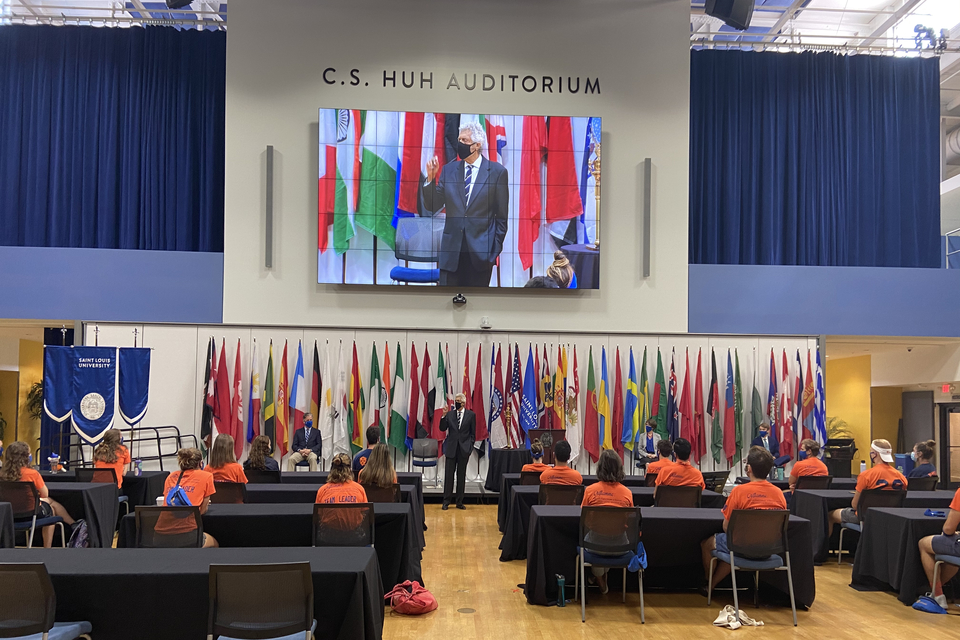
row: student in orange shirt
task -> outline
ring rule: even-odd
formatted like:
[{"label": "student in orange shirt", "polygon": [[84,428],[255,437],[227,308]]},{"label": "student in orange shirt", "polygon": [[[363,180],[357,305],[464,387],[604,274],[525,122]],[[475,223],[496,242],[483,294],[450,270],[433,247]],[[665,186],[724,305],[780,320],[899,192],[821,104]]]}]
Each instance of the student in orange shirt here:
[{"label": "student in orange shirt", "polygon": [[205,469],[212,474],[215,482],[221,481],[242,483],[246,484],[248,481],[242,466],[237,461],[235,455],[235,439],[229,434],[219,434],[216,439],[212,448],[208,465]]},{"label": "student in orange shirt", "polygon": [[[625,476],[622,463],[619,457],[613,450],[606,449],[602,452],[597,464],[597,482],[585,488],[582,503],[583,507],[598,506],[634,507],[633,495],[630,489],[621,483]],[[600,567],[590,567],[594,577],[603,594],[608,593],[608,586],[606,576],[608,568]]]},{"label": "student in orange shirt", "polygon": [[582,475],[577,471],[569,467],[568,463],[571,453],[571,447],[567,441],[563,440],[554,445],[554,455],[556,463],[554,467],[550,467],[541,473],[541,484],[581,485],[583,482]]},{"label": "student in orange shirt", "polygon": [[122,443],[121,431],[115,429],[106,431],[101,442],[94,450],[94,456],[95,468],[112,468],[115,472],[118,488],[122,488],[123,478],[126,466],[130,464],[131,458],[128,450]]},{"label": "student in orange shirt", "polygon": [[534,462],[523,465],[521,472],[542,472],[550,468],[550,466],[543,463],[544,447],[538,438],[531,443],[530,451]]},{"label": "student in orange shirt", "polygon": [[876,439],[871,443],[870,458],[873,466],[858,476],[855,493],[852,499],[851,507],[832,511],[829,520],[828,537],[832,535],[834,524],[847,523],[858,524],[857,508],[862,491],[877,489],[907,491],[907,480],[893,465],[894,459],[890,442],[884,439]]},{"label": "student in orange shirt", "polygon": [[[723,525],[724,533],[719,533],[701,542],[702,558],[705,576],[708,576],[712,555],[714,548],[722,555],[729,557],[726,534],[730,516],[733,511],[746,509],[775,510],[787,510],[787,505],[782,491],[766,480],[775,463],[771,453],[762,447],[755,446],[750,449],[747,457],[746,472],[750,481],[744,484],[735,486],[727,499],[723,508],[724,520]],[[712,585],[713,588],[730,573],[730,564],[721,562],[715,567]]]},{"label": "student in orange shirt", "polygon": [[390,488],[397,483],[397,475],[392,462],[388,445],[381,443],[375,445],[365,465],[358,475],[358,480],[362,486],[376,486],[386,489]]},{"label": "student in orange shirt", "polygon": [[[958,489],[950,505],[948,514],[940,535],[928,536],[921,539],[918,544],[922,562],[928,581],[931,586],[931,591],[926,597],[935,601],[942,610],[936,613],[947,613],[947,601],[942,589],[943,583],[949,582],[958,571],[958,567],[945,563],[941,565],[938,583],[933,582],[936,555],[960,556],[960,506],[960,489]],[[914,604],[914,608],[921,608]]]},{"label": "student in orange shirt", "polygon": [[[364,503],[368,501],[364,488],[353,480],[352,462],[350,457],[345,453],[339,453],[333,457],[327,481],[317,492],[315,502],[319,504],[349,504]],[[339,512],[338,514],[324,514],[323,523],[328,526],[345,530],[354,529],[360,524],[359,520]]]},{"label": "student in orange shirt", "polygon": [[671,456],[674,452],[674,446],[669,440],[663,439],[657,443],[658,459],[654,462],[648,463],[646,467],[646,474],[658,474],[661,470],[675,463],[671,460]]},{"label": "student in orange shirt", "polygon": [[691,443],[683,438],[678,438],[673,445],[673,450],[677,458],[675,463],[662,468],[658,475],[656,482],[657,487],[664,485],[669,486],[698,486],[705,490],[705,483],[701,472],[690,464],[689,459],[692,449]]},{"label": "student in orange shirt", "polygon": [[[36,488],[41,500],[39,517],[60,516],[66,524],[71,525],[75,522],[63,506],[49,497],[49,492],[39,472],[29,466],[31,458],[29,447],[25,442],[14,441],[4,451],[2,468],[0,468],[0,481],[25,482],[31,482]],[[43,543],[45,548],[51,548],[55,531],[55,525],[50,525],[42,528]]]},{"label": "student in orange shirt", "polygon": [[[172,489],[179,485],[184,491],[193,506],[199,506],[201,514],[206,512],[210,503],[210,498],[216,491],[213,475],[207,471],[201,469],[202,461],[202,454],[198,449],[192,447],[180,449],[177,454],[180,472],[171,473],[167,478],[164,488],[164,499],[166,505]],[[161,534],[175,534],[188,532],[196,527],[180,527],[181,521],[171,522],[172,517],[164,519],[164,513],[158,520],[154,530]],[[211,535],[204,533],[204,541],[202,546],[206,548],[219,547],[218,543]]]},{"label": "student in orange shirt", "polygon": [[800,445],[801,449],[806,455],[805,459],[800,460],[794,464],[789,477],[789,489],[784,492],[792,494],[796,486],[799,477],[808,476],[825,476],[830,475],[826,466],[819,458],[820,452],[820,445],[815,440],[809,439],[803,439]]}]

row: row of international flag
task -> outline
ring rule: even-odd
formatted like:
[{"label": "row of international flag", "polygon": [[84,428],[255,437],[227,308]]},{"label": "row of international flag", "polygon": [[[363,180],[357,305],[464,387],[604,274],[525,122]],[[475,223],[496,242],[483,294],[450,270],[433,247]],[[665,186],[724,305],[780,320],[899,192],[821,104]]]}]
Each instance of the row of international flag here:
[{"label": "row of international flag", "polygon": [[[709,453],[715,463],[737,464],[744,447],[744,408],[739,353],[727,349],[726,380],[719,378],[715,350],[711,349],[710,376],[705,405],[701,349],[698,353],[693,378],[688,349],[682,388],[679,383],[672,351],[667,375],[659,347],[652,391],[647,376],[647,347],[643,351],[639,377],[632,346],[624,385],[619,346],[609,367],[605,345],[596,364],[592,345],[587,353],[585,400],[582,409],[577,345],[529,345],[524,367],[519,343],[491,345],[487,394],[481,369],[486,363],[482,344],[477,344],[471,368],[471,345],[467,344],[461,381],[456,385],[449,345],[411,345],[407,355],[399,341],[395,347],[372,345],[370,362],[361,365],[356,340],[345,354],[343,341],[336,345],[314,343],[310,390],[308,398],[302,341],[298,344],[296,366],[288,380],[286,340],[275,376],[272,340],[262,385],[259,346],[253,340],[245,423],[243,417],[241,345],[238,339],[232,384],[227,369],[225,339],[217,356],[216,340],[211,336],[207,347],[201,438],[208,449],[218,432],[234,436],[237,457],[256,435],[267,435],[281,456],[288,452],[292,431],[301,428],[307,411],[322,434],[324,461],[339,453],[354,453],[363,448],[366,428],[379,428],[382,440],[405,454],[415,438],[445,439],[439,425],[444,414],[453,408],[457,391],[464,393],[467,408],[476,412],[478,452],[483,456],[487,439],[493,448],[530,446],[530,431],[536,429],[565,429],[575,463],[582,448],[595,463],[604,448],[619,453],[643,449],[646,420],[654,417],[659,438],[690,440],[697,465]],[[754,374],[751,404],[751,437],[756,437],[760,423],[768,421],[784,455],[794,456],[801,437],[826,442],[823,376],[818,351],[814,370],[811,350],[807,351],[806,378],[798,349],[796,375],[791,383],[786,350],[782,350],[782,376],[778,376],[775,353],[771,348],[768,398],[763,404]],[[710,416],[709,444],[706,420]]]}]

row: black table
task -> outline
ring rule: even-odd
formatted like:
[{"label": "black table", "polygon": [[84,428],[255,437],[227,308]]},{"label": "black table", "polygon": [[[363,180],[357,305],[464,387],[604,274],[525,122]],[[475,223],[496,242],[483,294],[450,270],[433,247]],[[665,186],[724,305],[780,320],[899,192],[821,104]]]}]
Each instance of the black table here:
[{"label": "black table", "polygon": [[524,465],[532,462],[532,456],[529,450],[525,448],[517,449],[491,449],[489,453],[489,464],[484,487],[486,491],[498,492],[501,484],[502,475],[508,473],[519,473]]},{"label": "black table", "polygon": [[855,560],[851,586],[861,589],[884,588],[890,587],[898,593],[898,599],[909,606],[921,595],[929,591],[929,585],[921,563],[918,543],[921,538],[941,533],[945,518],[923,516],[925,508],[876,508],[868,511]]},{"label": "black table", "polygon": [[[503,532],[506,520],[509,504],[510,488],[520,484],[520,473],[504,473],[502,475],[498,503],[498,522],[499,530]],[[641,487],[646,486],[646,481],[644,477],[638,476],[626,476],[622,482],[626,486],[631,486]],[[583,485],[588,486],[598,481],[597,475],[583,475]]]},{"label": "black table", "polygon": [[0,502],[0,548],[15,548],[15,532],[14,530],[12,504],[6,502]]},{"label": "black table", "polygon": [[[384,609],[383,593],[375,551],[370,548],[223,548],[219,549],[90,549],[75,553],[66,553],[61,550],[32,550],[28,561],[45,563],[57,594],[57,621],[89,620],[97,640],[171,640],[202,640],[206,637],[208,608],[208,573],[210,564],[244,564],[298,562],[310,561],[312,567],[314,592],[314,616],[318,623],[316,638],[359,639],[379,640],[382,636]],[[0,563],[23,562],[26,558],[22,550],[0,551]]]},{"label": "black table", "polygon": [[[124,476],[121,494],[127,496],[131,509],[137,505],[152,506],[156,504],[156,498],[163,494],[163,488],[170,471],[142,471],[141,476],[137,476],[132,472],[128,472]],[[41,476],[47,484],[54,483],[75,482],[76,476],[74,469],[54,474],[48,471],[41,471]]]},{"label": "black table", "polygon": [[[829,522],[828,518],[831,511],[851,506],[854,490],[832,489],[829,490],[801,490],[794,493],[791,506],[793,513],[810,521],[813,533],[813,549],[816,563],[822,563],[828,558],[829,550],[838,546],[839,526],[835,526],[832,539],[828,539]],[[926,492],[919,491],[907,492],[903,507],[947,509],[956,492],[942,490]],[[844,537],[852,542],[849,550],[856,551],[856,535]]]},{"label": "black table", "polygon": [[[312,547],[311,535],[313,506],[308,504],[212,504],[203,518],[203,529],[216,539],[221,547]],[[417,530],[419,523],[415,520],[411,505],[404,503],[375,503],[375,544],[381,574],[386,591],[406,580],[416,580],[423,584],[421,568],[421,550],[418,543]],[[122,518],[117,543],[117,548],[134,547],[136,533],[135,516],[129,515]]]},{"label": "black table", "polygon": [[[515,485],[511,489],[507,516],[504,533],[499,547],[501,551],[500,561],[522,560],[526,558],[527,546],[527,531],[532,507],[538,504],[539,486],[527,485]],[[654,487],[628,487],[633,494],[634,506],[651,507],[654,503]],[[706,490],[702,493],[702,509],[721,509],[726,501],[723,496],[712,491]]]},{"label": "black table", "polygon": [[[695,589],[704,581],[700,543],[711,535],[722,531],[723,515],[719,509],[661,508],[642,508],[641,538],[647,554],[648,568],[644,573],[644,588]],[[575,506],[537,506],[532,507],[526,569],[525,594],[529,604],[554,605],[558,595],[556,574],[566,576],[567,599],[572,599],[579,531],[580,508]],[[788,532],[797,607],[810,607],[815,600],[815,580],[811,549],[810,522],[791,515]],[[786,572],[761,572],[761,580],[782,592],[781,600],[788,603]],[[621,588],[621,571],[610,571],[610,591],[615,592]],[[628,573],[628,587],[637,590],[637,574]],[[761,592],[761,598],[769,601],[770,594],[769,590]]]},{"label": "black table", "polygon": [[[831,482],[831,489],[855,490],[857,479],[855,478],[834,478]],[[783,480],[778,480],[770,481],[773,485],[782,490],[786,490],[789,489],[789,482],[788,478]],[[735,483],[736,484],[744,484],[750,481],[748,477],[737,477]]]},{"label": "black table", "polygon": [[577,277],[578,288],[585,289],[599,289],[600,263],[600,252],[591,245],[578,244],[576,245],[567,245],[561,249],[567,257]]},{"label": "black table", "polygon": [[[50,497],[61,504],[74,520],[84,519],[86,522],[90,547],[111,547],[119,513],[118,488],[113,483],[95,483],[55,482],[47,485]],[[66,534],[69,538],[69,527]]]}]

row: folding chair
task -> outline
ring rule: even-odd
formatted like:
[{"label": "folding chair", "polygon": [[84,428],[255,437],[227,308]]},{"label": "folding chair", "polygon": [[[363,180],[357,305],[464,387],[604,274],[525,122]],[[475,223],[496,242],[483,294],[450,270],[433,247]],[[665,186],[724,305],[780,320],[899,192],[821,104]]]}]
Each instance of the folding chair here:
[{"label": "folding chair", "polygon": [[294,563],[230,565],[209,565],[208,640],[259,639],[293,640],[297,638],[311,640],[317,624],[314,618],[314,600],[312,572],[310,562]]},{"label": "folding chair", "polygon": [[332,504],[315,504],[313,512],[313,547],[339,546],[370,547],[374,546],[374,535],[375,517],[373,503],[336,503]]},{"label": "folding chair", "polygon": [[[635,554],[639,543],[642,517],[639,507],[582,507],[579,528],[579,541],[575,582],[575,594],[579,592],[582,622],[585,622],[586,581],[585,567],[623,568],[622,602],[626,602],[626,585],[627,569]],[[643,568],[639,572],[639,584],[641,623],[645,622],[643,587]]]},{"label": "folding chair", "polygon": [[831,476],[811,476],[798,476],[796,485],[794,490],[827,490],[831,488],[833,477]]},{"label": "folding chair", "polygon": [[399,484],[393,484],[389,487],[385,488],[375,485],[361,483],[366,493],[368,502],[373,503],[400,503],[402,496]]},{"label": "folding chair", "polygon": [[281,484],[281,472],[278,470],[252,470],[245,470],[244,472],[249,484]]},{"label": "folding chair", "polygon": [[871,508],[879,507],[901,508],[907,491],[899,490],[872,489],[861,492],[857,510],[858,523],[841,523],[839,538],[839,546],[837,551],[838,565],[840,565],[843,553],[843,540],[844,532],[849,530],[861,534],[867,512]]},{"label": "folding chair", "polygon": [[166,506],[135,506],[136,548],[199,548],[203,546],[204,537],[199,506],[182,507]]},{"label": "folding chair", "polygon": [[414,439],[412,451],[412,465],[423,469],[432,467],[435,471],[434,487],[440,487],[438,466],[439,454],[439,445],[438,440],[434,439],[425,438],[423,439]]},{"label": "folding chair", "polygon": [[545,505],[554,506],[563,505],[580,505],[584,494],[584,485],[539,484],[538,505]]},{"label": "folding chair", "polygon": [[698,486],[678,486],[662,485],[656,488],[654,507],[701,508],[701,503],[702,489]]},{"label": "folding chair", "polygon": [[43,563],[11,563],[0,565],[0,631],[0,638],[36,638],[60,640],[74,640],[81,638],[89,640],[92,627],[89,622],[55,622],[56,608],[56,596],[52,582]]},{"label": "folding chair", "polygon": [[26,532],[26,547],[31,549],[35,530],[39,527],[58,525],[60,530],[62,545],[65,549],[67,540],[64,527],[63,519],[58,516],[40,517],[41,509],[41,502],[39,493],[32,482],[22,481],[1,481],[0,486],[0,502],[9,502],[12,506],[15,532],[22,531]]},{"label": "folding chair", "polygon": [[541,484],[540,477],[541,479],[541,472],[535,471],[521,471],[520,476],[520,485],[533,486]]},{"label": "folding chair", "polygon": [[210,499],[211,504],[242,504],[246,502],[246,484],[241,482],[219,481],[214,482],[215,492]]},{"label": "folding chair", "polygon": [[644,482],[646,487],[656,487],[656,481],[658,477],[658,473],[646,473],[644,477]]},{"label": "folding chair", "polygon": [[911,492],[918,491],[932,491],[936,490],[939,478],[936,476],[931,476],[929,477],[907,478],[907,491]]},{"label": "folding chair", "polygon": [[[737,569],[755,572],[755,593],[754,604],[758,607],[759,575],[760,571],[773,571],[786,570],[794,625],[797,626],[796,607],[787,532],[790,514],[785,510],[734,510],[731,514],[726,533],[729,555],[720,554],[715,548],[711,553],[711,559],[708,580],[708,607],[712,600],[712,583],[714,568],[719,560],[730,565],[733,590],[734,606],[739,617],[739,606],[736,575]],[[785,560],[779,554],[785,554]]]},{"label": "folding chair", "polygon": [[[98,483],[118,485],[115,469],[111,468],[79,468],[75,470],[75,476],[76,482],[83,483]],[[124,495],[118,495],[118,502],[124,505],[125,509],[125,515],[130,513],[130,506],[128,496]]]}]

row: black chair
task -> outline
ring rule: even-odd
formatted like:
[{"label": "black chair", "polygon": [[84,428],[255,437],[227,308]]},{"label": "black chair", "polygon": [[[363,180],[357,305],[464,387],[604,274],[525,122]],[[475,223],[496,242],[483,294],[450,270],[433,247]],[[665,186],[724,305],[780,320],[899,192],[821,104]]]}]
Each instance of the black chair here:
[{"label": "black chair", "polygon": [[559,505],[581,505],[585,487],[580,485],[539,484],[538,505],[558,506]]},{"label": "black chair", "polygon": [[367,497],[368,502],[373,503],[400,503],[402,496],[399,484],[394,484],[389,487],[385,488],[375,485],[370,485],[361,483]]},{"label": "black chair", "polygon": [[927,477],[923,477],[907,478],[907,491],[911,492],[916,491],[932,491],[936,490],[939,478],[936,476],[931,476]]},{"label": "black chair", "polygon": [[702,489],[698,486],[678,486],[662,485],[656,488],[654,507],[701,508],[701,503]]},{"label": "black chair", "polygon": [[196,506],[183,507],[161,506],[135,506],[136,548],[202,548],[204,538],[200,508]]},{"label": "black chair", "polygon": [[0,502],[10,502],[13,512],[15,532],[23,530],[26,534],[26,548],[32,548],[33,537],[37,527],[42,527],[56,525],[60,528],[62,547],[66,547],[66,539],[63,519],[58,516],[40,517],[41,511],[41,501],[38,491],[32,482],[22,481],[1,481],[0,486]]},{"label": "black chair", "polygon": [[644,477],[645,487],[652,487],[656,486],[656,481],[658,477],[658,473],[647,473]]},{"label": "black chair", "polygon": [[278,470],[257,470],[252,469],[244,471],[249,484],[281,484],[281,472]]},{"label": "black chair", "polygon": [[[585,608],[586,592],[585,567],[623,568],[623,582],[622,601],[626,602],[626,585],[627,569],[637,550],[640,534],[642,517],[640,507],[582,507],[579,528],[579,541],[575,582],[575,592],[580,596],[582,622],[585,622]],[[639,572],[639,584],[641,623],[645,622],[643,590],[643,568]]]},{"label": "black chair", "polygon": [[[733,510],[726,531],[729,554],[720,554],[715,548],[711,553],[711,559],[708,580],[708,607],[712,600],[712,580],[715,566],[718,561],[731,565],[731,576],[735,609],[739,618],[739,606],[736,576],[737,569],[755,572],[755,595],[754,604],[758,607],[759,572],[786,570],[794,625],[797,626],[796,607],[787,533],[790,514],[785,510]],[[785,560],[778,554],[784,554]]]},{"label": "black chair", "polygon": [[285,637],[302,637],[306,640],[311,640],[317,624],[314,618],[314,600],[312,572],[310,562],[294,563],[230,565],[209,565],[208,638],[224,640],[241,639],[271,639]]},{"label": "black chair", "polygon": [[541,472],[535,471],[520,471],[520,485],[531,486],[541,485]]},{"label": "black chair", "polygon": [[794,490],[827,490],[831,488],[833,477],[831,476],[798,476]]},{"label": "black chair", "polygon": [[215,492],[210,499],[211,504],[242,504],[246,502],[246,484],[241,482],[219,481],[214,482]]},{"label": "black chair", "polygon": [[336,503],[332,504],[315,504],[313,512],[313,547],[342,546],[369,547],[374,546],[374,535],[375,517],[373,503],[361,503],[345,504]]},{"label": "black chair", "polygon": [[439,457],[439,445],[438,440],[434,439],[425,438],[423,439],[414,439],[412,445],[412,466],[423,469],[432,467],[435,471],[434,487],[440,486],[438,465]]},{"label": "black chair", "polygon": [[55,622],[56,606],[56,596],[52,582],[43,563],[13,563],[0,565],[0,638],[13,638],[40,637],[45,640],[52,637],[58,640],[75,640],[79,638],[90,640],[91,624],[87,621],[59,623]]},{"label": "black chair", "polygon": [[[81,483],[97,483],[118,485],[115,469],[111,468],[77,468],[75,471],[75,481]],[[124,495],[118,495],[118,502],[125,506],[125,514],[130,514],[130,506],[128,496]]]},{"label": "black chair", "polygon": [[701,472],[707,489],[721,494],[724,492],[725,487],[730,471],[710,471],[708,472]]},{"label": "black chair", "polygon": [[841,528],[839,536],[839,544],[837,552],[839,566],[844,552],[843,543],[844,532],[849,530],[860,534],[868,511],[872,508],[901,508],[907,491],[899,490],[872,489],[872,490],[861,491],[857,509],[858,523],[841,523]]}]

